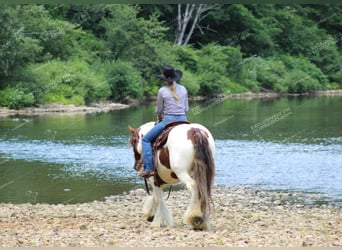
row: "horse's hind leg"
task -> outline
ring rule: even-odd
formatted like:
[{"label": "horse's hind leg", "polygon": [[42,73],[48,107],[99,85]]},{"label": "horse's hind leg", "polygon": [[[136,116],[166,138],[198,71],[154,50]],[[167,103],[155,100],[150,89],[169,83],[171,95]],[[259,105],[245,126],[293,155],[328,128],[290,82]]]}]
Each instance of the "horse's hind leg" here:
[{"label": "horse's hind leg", "polygon": [[144,203],[143,210],[144,215],[146,216],[148,220],[152,222],[151,226],[160,227],[164,226],[168,226],[173,227],[174,224],[172,215],[170,211],[166,205],[161,188],[153,185],[153,192],[152,196],[148,196]]},{"label": "horse's hind leg", "polygon": [[208,213],[206,208],[205,211],[201,211],[201,205],[198,192],[197,186],[195,182],[189,175],[186,173],[178,175],[178,177],[186,186],[190,193],[190,203],[184,216],[183,221],[185,224],[189,224],[196,230],[208,230],[210,227],[209,222],[209,218]]}]

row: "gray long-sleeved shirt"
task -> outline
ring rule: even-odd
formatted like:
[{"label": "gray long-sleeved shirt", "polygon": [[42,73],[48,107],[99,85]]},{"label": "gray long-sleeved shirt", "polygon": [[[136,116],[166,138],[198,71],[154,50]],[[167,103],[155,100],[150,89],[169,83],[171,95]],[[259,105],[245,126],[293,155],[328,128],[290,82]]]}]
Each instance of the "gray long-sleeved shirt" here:
[{"label": "gray long-sleeved shirt", "polygon": [[185,87],[177,83],[175,83],[175,87],[177,96],[179,97],[179,101],[177,103],[176,101],[172,95],[169,86],[164,86],[159,89],[158,94],[156,110],[157,115],[161,115],[165,114],[172,115],[184,115],[188,112],[189,108],[188,101],[188,96],[187,91]]}]

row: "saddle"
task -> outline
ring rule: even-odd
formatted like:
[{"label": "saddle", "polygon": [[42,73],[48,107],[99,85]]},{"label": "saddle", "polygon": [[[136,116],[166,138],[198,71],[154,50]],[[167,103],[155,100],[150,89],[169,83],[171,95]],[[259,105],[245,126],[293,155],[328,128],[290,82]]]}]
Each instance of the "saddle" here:
[{"label": "saddle", "polygon": [[[190,124],[190,122],[186,121],[173,121],[175,122],[171,122],[166,125],[163,131],[156,139],[153,143],[153,148],[154,162],[154,166],[156,166],[157,158],[157,151],[162,148],[165,144],[168,138],[170,131],[175,127],[182,124]],[[155,173],[154,177],[155,177],[154,181],[154,185],[159,187],[165,183],[159,176],[157,173],[157,169],[155,169]],[[146,186],[147,188],[148,191],[148,186]],[[174,177],[177,178],[177,176]]]},{"label": "saddle", "polygon": [[185,124],[190,124],[190,122],[186,121],[174,121],[167,124],[162,132],[156,139],[153,143],[153,151],[156,152],[156,151],[164,146],[168,138],[168,136],[171,130],[178,125]]}]

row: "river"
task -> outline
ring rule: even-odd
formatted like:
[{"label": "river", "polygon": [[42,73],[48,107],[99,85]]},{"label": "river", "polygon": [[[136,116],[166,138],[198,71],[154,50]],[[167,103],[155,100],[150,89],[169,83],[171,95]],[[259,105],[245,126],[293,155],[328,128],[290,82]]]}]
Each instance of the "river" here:
[{"label": "river", "polygon": [[[322,96],[320,97],[291,97],[256,99],[223,99],[219,97],[204,101],[190,103],[189,121],[204,124],[214,135],[216,147],[216,169],[215,184],[250,187],[265,190],[304,192],[320,194],[323,202],[331,202],[342,205],[342,96]],[[143,182],[132,169],[133,159],[132,149],[128,147],[129,132],[126,125],[137,127],[143,123],[155,119],[154,110],[154,102],[125,109],[102,113],[66,115],[24,116],[0,117],[0,202],[11,203],[80,203],[103,199],[107,196],[124,193],[138,187],[143,187]],[[183,188],[180,184],[175,188]]]}]

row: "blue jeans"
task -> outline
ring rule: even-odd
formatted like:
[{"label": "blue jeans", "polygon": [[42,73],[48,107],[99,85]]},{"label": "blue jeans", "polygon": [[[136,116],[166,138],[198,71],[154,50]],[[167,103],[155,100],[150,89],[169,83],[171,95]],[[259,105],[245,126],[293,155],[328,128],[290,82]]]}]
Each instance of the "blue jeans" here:
[{"label": "blue jeans", "polygon": [[163,120],[154,126],[147,134],[143,136],[142,141],[143,160],[144,166],[144,172],[150,171],[154,170],[153,158],[152,145],[152,141],[156,139],[161,133],[165,127],[169,122],[182,120],[186,121],[187,120],[186,115],[177,116],[171,115],[164,115]]}]

